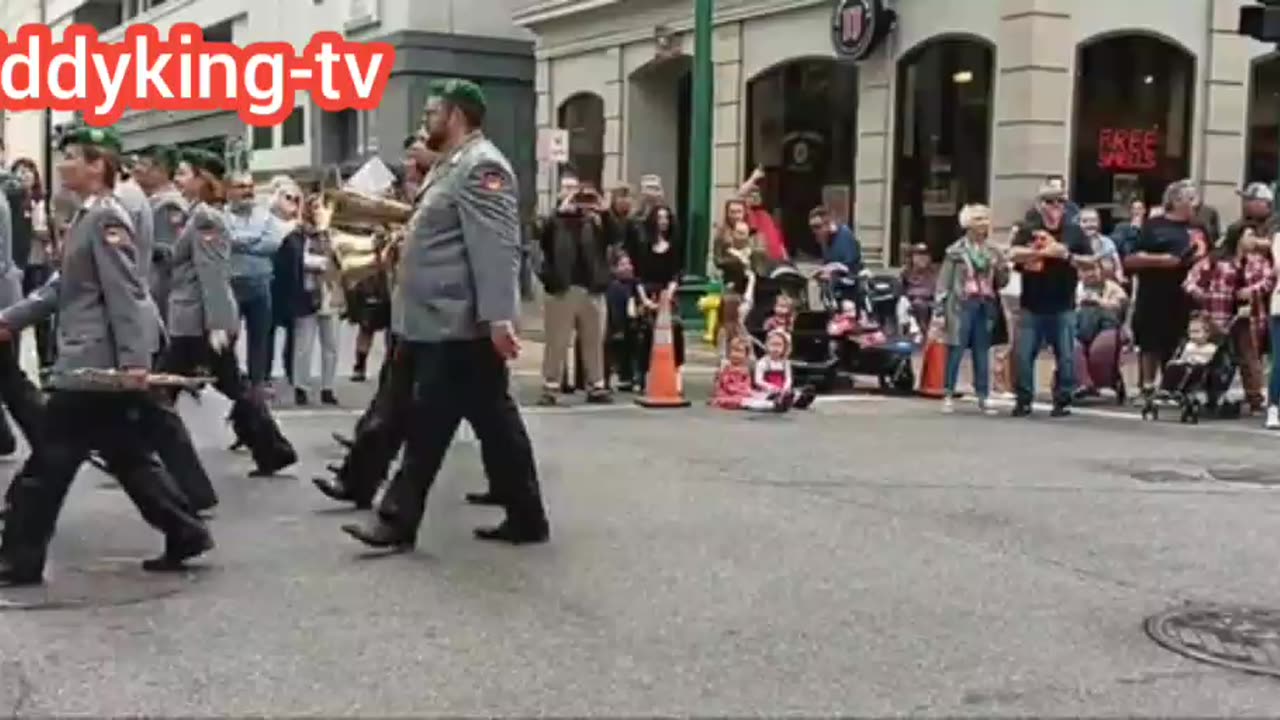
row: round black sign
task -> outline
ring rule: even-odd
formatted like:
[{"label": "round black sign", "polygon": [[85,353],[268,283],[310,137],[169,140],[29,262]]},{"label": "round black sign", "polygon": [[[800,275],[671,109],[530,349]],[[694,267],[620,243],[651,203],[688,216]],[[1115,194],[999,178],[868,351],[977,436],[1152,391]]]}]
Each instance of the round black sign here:
[{"label": "round black sign", "polygon": [[882,0],[835,0],[832,20],[832,41],[836,54],[845,59],[860,61],[870,56],[886,33],[889,17]]}]

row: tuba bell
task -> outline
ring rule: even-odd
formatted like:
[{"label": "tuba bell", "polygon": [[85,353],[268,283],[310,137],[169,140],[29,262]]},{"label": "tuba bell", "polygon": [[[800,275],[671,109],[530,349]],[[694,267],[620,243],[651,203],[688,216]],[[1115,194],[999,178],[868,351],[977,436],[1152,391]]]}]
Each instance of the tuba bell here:
[{"label": "tuba bell", "polygon": [[389,198],[383,198],[372,196],[350,189],[326,190],[323,200],[332,210],[332,224],[354,230],[377,229],[405,225],[414,211],[411,205]]}]

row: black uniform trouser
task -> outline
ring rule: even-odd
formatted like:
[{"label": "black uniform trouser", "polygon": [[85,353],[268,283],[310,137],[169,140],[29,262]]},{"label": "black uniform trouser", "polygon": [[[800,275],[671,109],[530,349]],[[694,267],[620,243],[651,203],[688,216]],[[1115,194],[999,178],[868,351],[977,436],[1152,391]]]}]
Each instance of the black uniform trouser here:
[{"label": "black uniform trouser", "polygon": [[39,433],[44,412],[44,399],[42,393],[20,368],[18,357],[18,346],[14,343],[0,344],[0,398],[27,440],[34,447]]},{"label": "black uniform trouser", "polygon": [[506,508],[508,521],[523,528],[544,529],[546,521],[531,443],[509,387],[510,376],[505,362],[499,357],[488,339],[437,343],[402,342],[400,350],[412,367],[414,384],[409,415],[404,463],[387,489],[380,512],[384,520],[404,533],[415,534],[424,515],[426,499],[460,422],[465,419],[471,424],[480,443],[492,494]]},{"label": "black uniform trouser", "polygon": [[[34,324],[38,360],[40,368],[47,368],[52,366],[56,359],[56,341],[54,333],[56,315]],[[53,273],[53,268],[48,265],[29,265],[24,271],[22,282],[23,295],[28,295],[45,284]],[[15,350],[20,349],[19,338],[15,335],[13,342]]]},{"label": "black uniform trouser", "polygon": [[59,514],[69,488],[90,452],[96,450],[112,466],[123,488],[146,521],[173,541],[183,541],[208,532],[164,469],[150,457],[157,447],[140,420],[158,400],[146,392],[106,393],[60,391],[52,393],[47,401],[34,473],[18,475],[11,489],[12,506],[6,518],[1,549],[9,561],[30,568],[43,567],[47,546],[53,535]]},{"label": "black uniform trouser", "polygon": [[[232,402],[231,421],[234,434],[248,446],[256,464],[260,467],[268,467],[291,463],[296,460],[296,452],[281,432],[264,401],[251,392],[246,378],[240,371],[237,359],[231,346],[215,353],[205,337],[173,337],[160,363],[160,371],[184,376],[213,375],[215,389]],[[171,400],[176,401],[177,390],[171,394]],[[180,424],[182,420],[174,414],[173,419]]]},{"label": "black uniform trouser", "polygon": [[372,501],[406,439],[406,424],[409,420],[411,395],[413,388],[413,368],[410,355],[399,351],[400,343],[389,338],[387,354],[379,373],[377,390],[365,412],[357,423],[352,445],[338,471],[338,478],[354,501]]}]

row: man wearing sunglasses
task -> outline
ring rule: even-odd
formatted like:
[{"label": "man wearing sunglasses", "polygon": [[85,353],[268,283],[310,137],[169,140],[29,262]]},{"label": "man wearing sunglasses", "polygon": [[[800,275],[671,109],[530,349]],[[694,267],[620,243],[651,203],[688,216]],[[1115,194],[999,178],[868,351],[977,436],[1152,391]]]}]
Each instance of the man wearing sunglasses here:
[{"label": "man wearing sunglasses", "polygon": [[1016,402],[1013,415],[1020,418],[1031,414],[1036,374],[1036,359],[1042,346],[1048,344],[1053,349],[1055,360],[1052,417],[1068,416],[1075,380],[1073,364],[1075,297],[1078,279],[1075,263],[1079,257],[1092,255],[1092,247],[1080,226],[1066,217],[1068,201],[1061,187],[1047,182],[1039,191],[1035,215],[1027,218],[1014,238],[1010,258],[1021,273],[1020,313],[1016,335]]}]

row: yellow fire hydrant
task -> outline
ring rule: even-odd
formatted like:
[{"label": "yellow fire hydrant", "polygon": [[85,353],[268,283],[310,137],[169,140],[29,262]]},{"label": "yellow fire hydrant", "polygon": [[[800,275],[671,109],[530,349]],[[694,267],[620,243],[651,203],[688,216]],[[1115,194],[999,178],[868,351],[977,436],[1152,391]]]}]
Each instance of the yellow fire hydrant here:
[{"label": "yellow fire hydrant", "polygon": [[708,292],[698,302],[697,308],[705,315],[705,331],[702,339],[709,344],[715,344],[719,328],[721,297],[721,289],[717,284],[708,288]]}]

